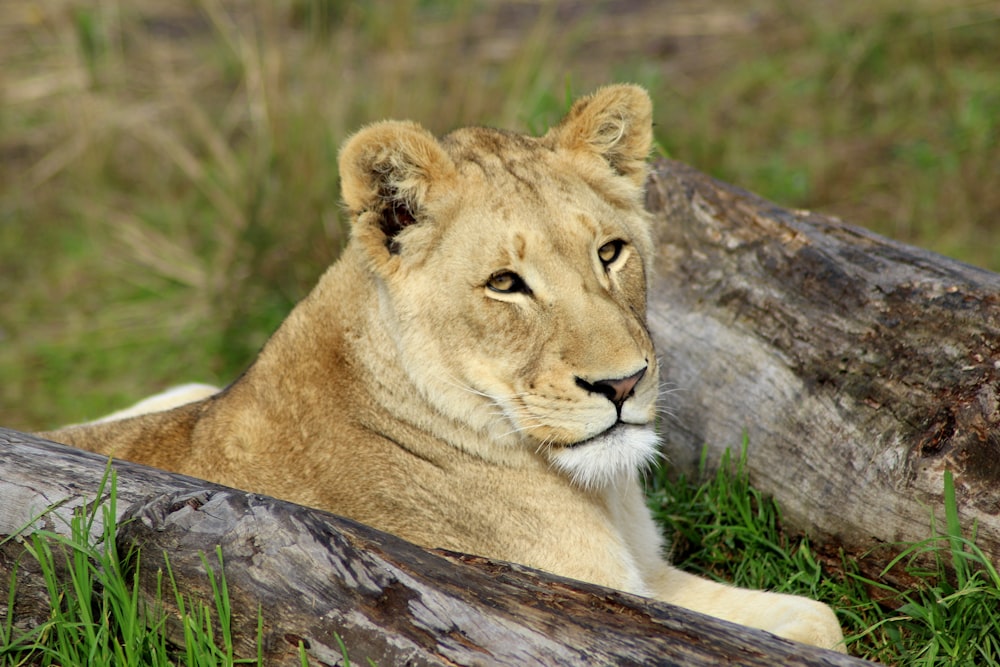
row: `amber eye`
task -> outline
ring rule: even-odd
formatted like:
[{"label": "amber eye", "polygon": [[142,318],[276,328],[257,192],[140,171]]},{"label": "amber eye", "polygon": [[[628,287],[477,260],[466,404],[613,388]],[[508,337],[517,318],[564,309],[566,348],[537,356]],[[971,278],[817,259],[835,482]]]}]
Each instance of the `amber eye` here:
[{"label": "amber eye", "polygon": [[611,265],[614,261],[618,259],[625,244],[623,240],[613,240],[601,246],[598,250],[598,256],[602,263],[606,268]]},{"label": "amber eye", "polygon": [[528,289],[521,277],[515,273],[509,271],[505,271],[493,275],[489,279],[486,284],[489,289],[495,292],[502,293],[510,293],[523,292],[528,293]]}]

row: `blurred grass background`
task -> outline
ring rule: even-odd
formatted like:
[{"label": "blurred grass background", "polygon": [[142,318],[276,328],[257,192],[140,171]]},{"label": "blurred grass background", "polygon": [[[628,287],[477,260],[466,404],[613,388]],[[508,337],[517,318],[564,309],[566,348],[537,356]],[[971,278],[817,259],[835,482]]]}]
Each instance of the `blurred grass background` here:
[{"label": "blurred grass background", "polygon": [[1000,2],[948,1],[637,0],[524,2],[520,0],[352,2],[344,0],[16,0],[0,4],[0,425],[33,430],[94,417],[180,381],[225,383],[235,377],[338,252],[344,240],[335,158],[342,139],[366,122],[388,117],[416,119],[437,133],[470,123],[541,132],[565,110],[568,98],[615,80],[647,85],[655,100],[658,141],[664,153],[791,207],[813,208],[990,269],[1000,271]]}]

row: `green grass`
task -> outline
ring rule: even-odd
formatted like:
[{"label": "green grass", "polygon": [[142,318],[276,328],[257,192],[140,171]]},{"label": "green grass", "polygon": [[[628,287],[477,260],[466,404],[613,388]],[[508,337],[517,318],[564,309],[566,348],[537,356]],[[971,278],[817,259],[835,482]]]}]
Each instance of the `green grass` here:
[{"label": "green grass", "polygon": [[[209,667],[240,664],[264,664],[261,655],[239,660],[233,653],[228,595],[219,553],[215,564],[203,559],[214,595],[213,604],[191,601],[176,585],[167,565],[169,588],[164,591],[162,575],[151,607],[139,588],[137,553],[119,554],[115,539],[116,484],[113,472],[103,480],[95,497],[102,497],[107,488],[108,500],[72,517],[67,535],[42,529],[24,537],[25,556],[38,563],[51,604],[49,619],[31,630],[21,631],[13,627],[13,611],[18,582],[16,570],[9,583],[6,622],[0,628],[0,665],[108,665],[165,667],[182,664],[192,667]],[[184,640],[181,651],[168,640],[164,625],[165,617],[159,604],[164,594],[171,595],[178,609]],[[99,516],[104,524],[101,539],[91,538],[93,526]]]},{"label": "green grass", "polygon": [[1000,665],[1000,577],[992,563],[961,530],[958,522],[953,481],[946,473],[944,507],[948,523],[940,533],[914,545],[899,545],[901,554],[885,569],[901,566],[916,584],[900,591],[881,581],[874,581],[859,574],[857,561],[844,556],[832,567],[824,567],[807,538],[782,532],[779,507],[751,486],[746,471],[746,444],[736,461],[726,455],[713,475],[703,475],[702,480],[670,479],[665,469],[655,473],[648,490],[649,504],[674,546],[674,561],[682,568],[741,586],[797,594],[826,602],[838,612],[851,654],[891,665]]},{"label": "green grass", "polygon": [[[104,502],[83,504],[88,509],[73,516],[67,533],[42,529],[23,536],[24,557],[37,562],[51,606],[49,618],[39,626],[30,629],[14,628],[14,610],[19,582],[16,568],[9,582],[4,623],[0,624],[0,667],[98,665],[113,667],[228,667],[238,665],[264,665],[263,631],[265,618],[258,616],[256,656],[238,656],[234,649],[231,606],[221,550],[217,546],[214,561],[201,553],[202,563],[212,594],[211,601],[195,600],[185,594],[165,559],[165,571],[158,571],[156,591],[142,591],[139,578],[140,556],[137,550],[122,555],[117,549],[115,520],[117,500],[116,475],[110,468],[95,493],[95,498],[108,497]],[[175,643],[176,630],[168,633],[164,600],[171,600],[176,612],[172,622],[180,628],[182,640]],[[345,667],[351,666],[347,650],[339,636],[335,636]],[[299,655],[303,667],[309,664],[306,650],[300,640]],[[99,516],[102,522],[101,535],[95,540],[92,527]],[[9,535],[0,544],[21,538]]]}]

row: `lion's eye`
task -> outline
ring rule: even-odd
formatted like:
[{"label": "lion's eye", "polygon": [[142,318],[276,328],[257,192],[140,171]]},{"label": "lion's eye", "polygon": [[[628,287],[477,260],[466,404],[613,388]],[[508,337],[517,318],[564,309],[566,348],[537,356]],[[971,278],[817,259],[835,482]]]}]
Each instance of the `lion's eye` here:
[{"label": "lion's eye", "polygon": [[515,273],[509,271],[505,271],[493,275],[489,279],[486,284],[488,288],[495,292],[502,293],[512,293],[521,292],[528,293],[529,291],[526,285],[521,277]]},{"label": "lion's eye", "polygon": [[601,246],[598,250],[598,256],[602,263],[606,268],[618,259],[625,244],[623,240],[613,240]]}]

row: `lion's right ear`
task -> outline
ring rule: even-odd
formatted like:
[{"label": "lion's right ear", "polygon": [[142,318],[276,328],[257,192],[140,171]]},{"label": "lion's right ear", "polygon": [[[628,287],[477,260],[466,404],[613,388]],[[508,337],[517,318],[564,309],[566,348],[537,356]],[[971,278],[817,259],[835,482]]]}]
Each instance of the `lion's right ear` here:
[{"label": "lion's right ear", "polygon": [[433,135],[414,122],[384,121],[367,126],[349,138],[340,149],[339,166],[343,198],[354,220],[354,234],[368,241],[377,241],[392,254],[398,253],[397,236],[410,225],[420,222],[425,216],[430,194],[435,185],[445,185],[455,174],[454,164]]},{"label": "lion's right ear", "polygon": [[629,179],[637,186],[643,187],[647,176],[647,161],[653,141],[652,104],[648,93],[638,85],[618,84],[604,87],[576,101],[565,118],[555,127],[550,130],[547,136],[561,147],[574,151],[601,157],[616,173]]}]

